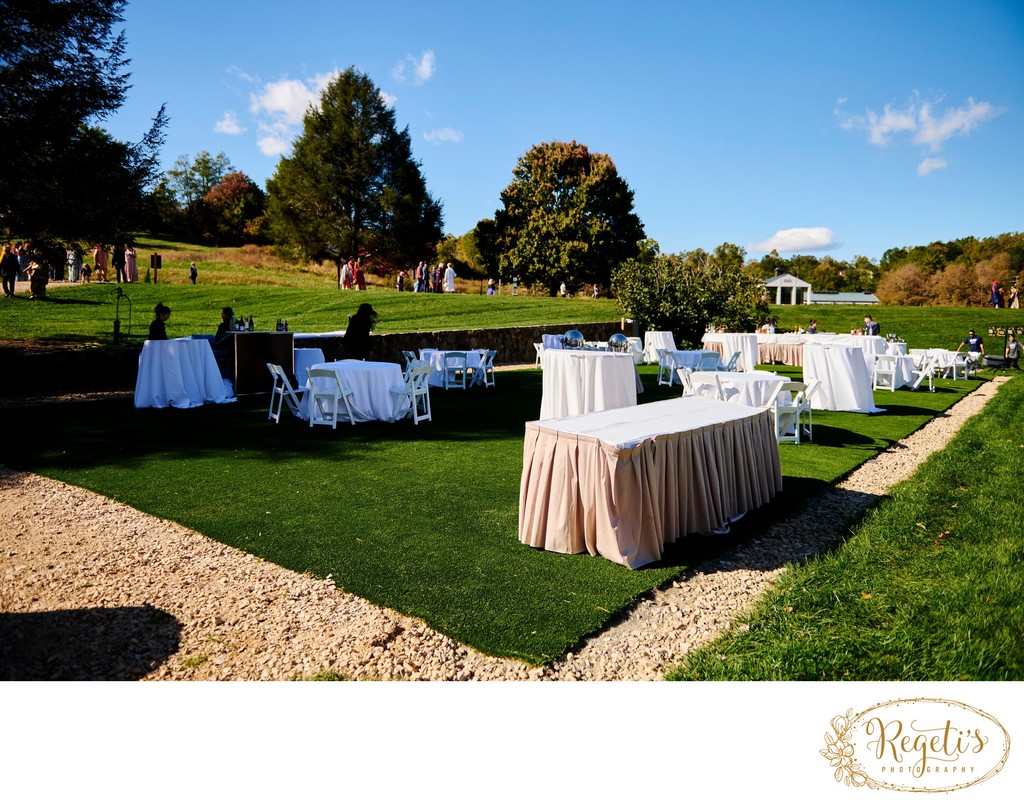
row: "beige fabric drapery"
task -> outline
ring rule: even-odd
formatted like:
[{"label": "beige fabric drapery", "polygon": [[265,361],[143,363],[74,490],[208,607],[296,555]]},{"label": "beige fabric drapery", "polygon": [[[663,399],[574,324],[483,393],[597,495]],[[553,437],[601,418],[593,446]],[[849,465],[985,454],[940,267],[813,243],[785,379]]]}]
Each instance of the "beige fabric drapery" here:
[{"label": "beige fabric drapery", "polygon": [[731,519],[766,503],[782,489],[781,469],[771,412],[707,399],[681,398],[622,409],[526,424],[520,499],[519,539],[528,545],[557,552],[598,554],[633,569],[661,559],[665,544],[689,534],[724,529]]}]

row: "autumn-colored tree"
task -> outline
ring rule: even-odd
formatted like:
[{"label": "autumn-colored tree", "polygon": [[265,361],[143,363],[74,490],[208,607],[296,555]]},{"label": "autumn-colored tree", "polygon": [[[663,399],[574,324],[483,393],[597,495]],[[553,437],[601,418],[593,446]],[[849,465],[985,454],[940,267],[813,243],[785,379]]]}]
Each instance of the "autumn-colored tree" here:
[{"label": "autumn-colored tree", "polygon": [[930,304],[946,306],[965,306],[978,305],[982,300],[984,293],[979,296],[980,289],[974,269],[961,262],[956,262],[948,265],[943,269],[934,274],[929,280]]},{"label": "autumn-colored tree", "polygon": [[204,235],[221,245],[235,245],[260,240],[259,223],[266,209],[266,197],[262,190],[243,172],[235,171],[224,176],[203,198],[207,226]]},{"label": "autumn-colored tree", "polygon": [[927,278],[915,264],[905,264],[886,274],[879,282],[875,293],[883,305],[898,305],[921,306],[928,304],[930,297]]}]

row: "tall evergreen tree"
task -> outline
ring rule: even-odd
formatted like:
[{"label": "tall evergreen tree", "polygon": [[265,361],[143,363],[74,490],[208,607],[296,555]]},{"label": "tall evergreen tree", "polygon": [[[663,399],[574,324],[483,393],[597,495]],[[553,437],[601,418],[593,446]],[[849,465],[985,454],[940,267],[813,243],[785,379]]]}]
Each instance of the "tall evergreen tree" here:
[{"label": "tall evergreen tree", "polygon": [[339,75],[323,90],[318,107],[309,108],[304,119],[303,132],[294,144],[291,156],[282,159],[268,185],[268,217],[273,236],[307,258],[335,258],[339,263],[350,255],[373,254],[401,263],[412,263],[442,237],[441,205],[428,192],[418,163],[413,157],[408,129],[397,131],[394,111],[387,106],[372,79],[351,67]]}]

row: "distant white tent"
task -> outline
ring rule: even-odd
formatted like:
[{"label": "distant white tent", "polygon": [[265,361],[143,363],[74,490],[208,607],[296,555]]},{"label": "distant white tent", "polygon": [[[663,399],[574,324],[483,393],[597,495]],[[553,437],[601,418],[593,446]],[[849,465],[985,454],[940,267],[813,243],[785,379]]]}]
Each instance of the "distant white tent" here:
[{"label": "distant white tent", "polygon": [[766,289],[775,291],[775,304],[780,305],[788,304],[793,305],[812,302],[812,284],[788,273],[782,273],[764,282]]}]

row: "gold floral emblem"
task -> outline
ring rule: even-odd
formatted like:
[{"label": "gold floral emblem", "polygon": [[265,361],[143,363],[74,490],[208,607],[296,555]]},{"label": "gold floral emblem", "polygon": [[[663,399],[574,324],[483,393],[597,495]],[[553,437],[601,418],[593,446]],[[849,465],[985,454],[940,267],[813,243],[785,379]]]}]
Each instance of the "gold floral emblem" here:
[{"label": "gold floral emblem", "polygon": [[877,785],[868,777],[861,765],[854,761],[854,747],[849,738],[853,727],[853,709],[848,709],[845,715],[838,715],[832,719],[831,724],[835,737],[827,731],[824,736],[826,747],[818,752],[826,758],[835,769],[834,775],[837,782],[858,787],[866,785],[871,789],[877,789]]}]

